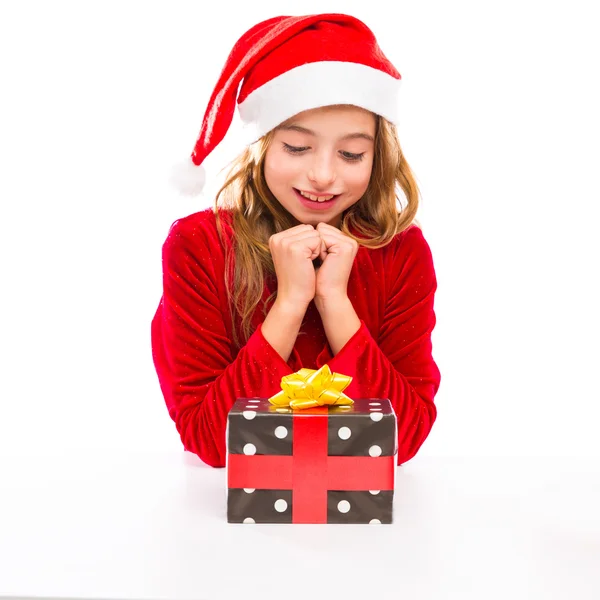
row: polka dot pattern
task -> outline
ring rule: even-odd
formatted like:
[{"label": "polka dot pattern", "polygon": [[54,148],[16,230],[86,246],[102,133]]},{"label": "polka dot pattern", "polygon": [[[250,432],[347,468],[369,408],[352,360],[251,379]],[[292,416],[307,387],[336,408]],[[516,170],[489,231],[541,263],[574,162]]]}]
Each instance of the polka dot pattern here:
[{"label": "polka dot pattern", "polygon": [[339,438],[343,440],[348,440],[351,436],[352,433],[349,427],[343,427],[339,428],[338,433]]},{"label": "polka dot pattern", "polygon": [[374,445],[369,448],[369,453],[371,457],[378,457],[381,455],[382,451],[381,447],[377,445]]},{"label": "polka dot pattern", "polygon": [[283,439],[287,437],[288,433],[288,431],[286,427],[282,426],[278,426],[275,430],[274,432],[275,436],[279,439]]},{"label": "polka dot pattern", "polygon": [[[397,448],[397,440],[392,432],[397,435],[392,406],[388,400],[358,398],[352,406],[331,407],[327,435],[330,456],[363,456],[376,458],[378,463],[384,455],[388,458]],[[234,453],[248,456],[259,455],[293,456],[296,420],[292,410],[285,406],[275,407],[265,398],[239,398],[228,422],[228,448]],[[239,523],[292,523],[295,512],[293,505],[293,494],[285,485],[263,489],[257,481],[247,480],[246,485],[258,485],[258,488],[231,488],[227,494],[233,499],[228,505],[228,521]],[[391,523],[393,490],[346,489],[339,487],[327,490],[327,522],[375,524]],[[379,484],[373,480],[370,487],[375,487]],[[380,487],[386,487],[382,480]]]}]

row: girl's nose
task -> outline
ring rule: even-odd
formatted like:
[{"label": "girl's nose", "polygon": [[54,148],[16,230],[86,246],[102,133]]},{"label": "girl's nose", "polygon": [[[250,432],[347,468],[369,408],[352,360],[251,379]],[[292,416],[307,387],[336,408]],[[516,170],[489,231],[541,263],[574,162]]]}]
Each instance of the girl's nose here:
[{"label": "girl's nose", "polygon": [[335,180],[336,176],[335,170],[333,165],[333,161],[329,159],[317,158],[314,162],[311,169],[309,170],[308,175],[309,179],[314,182],[316,187],[327,187]]}]

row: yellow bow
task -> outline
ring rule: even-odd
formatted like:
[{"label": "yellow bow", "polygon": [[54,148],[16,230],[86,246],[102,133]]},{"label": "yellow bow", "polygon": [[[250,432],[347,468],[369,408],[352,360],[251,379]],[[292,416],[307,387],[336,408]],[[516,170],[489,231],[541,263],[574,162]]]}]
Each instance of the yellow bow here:
[{"label": "yellow bow", "polygon": [[293,374],[282,377],[281,384],[282,390],[268,399],[270,403],[279,406],[288,406],[293,409],[304,409],[327,405],[351,405],[355,402],[342,391],[352,382],[352,377],[332,372],[326,363],[318,370],[303,368]]}]

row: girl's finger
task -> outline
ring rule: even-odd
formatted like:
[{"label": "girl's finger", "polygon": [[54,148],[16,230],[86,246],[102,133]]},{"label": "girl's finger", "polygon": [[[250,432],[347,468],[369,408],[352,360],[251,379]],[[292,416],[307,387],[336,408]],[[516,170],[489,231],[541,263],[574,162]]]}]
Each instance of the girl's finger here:
[{"label": "girl's finger", "polygon": [[333,246],[338,246],[341,248],[346,248],[349,250],[353,250],[353,245],[350,240],[347,239],[346,236],[340,237],[333,235],[329,235],[325,234],[321,236],[326,249],[327,250]]},{"label": "girl's finger", "polygon": [[327,247],[324,240],[321,241],[320,256],[321,260],[324,261],[327,255]]},{"label": "girl's finger", "polygon": [[330,226],[326,227],[317,226],[317,231],[326,235],[332,235],[338,237],[347,237],[338,228]]},{"label": "girl's finger", "polygon": [[332,241],[334,240],[342,242],[347,241],[351,243],[353,239],[340,232],[337,228],[332,228],[327,230],[323,228],[317,230],[323,238],[328,239]]}]

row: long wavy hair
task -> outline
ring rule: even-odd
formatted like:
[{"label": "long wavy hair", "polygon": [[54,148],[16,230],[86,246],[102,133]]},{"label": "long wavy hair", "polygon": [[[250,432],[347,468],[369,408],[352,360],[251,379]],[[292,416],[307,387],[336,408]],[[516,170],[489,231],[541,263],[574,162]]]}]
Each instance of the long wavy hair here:
[{"label": "long wavy hair", "polygon": [[[252,317],[262,298],[267,280],[276,281],[276,274],[269,246],[269,239],[272,235],[301,223],[283,207],[269,189],[264,176],[265,156],[276,132],[286,121],[246,148],[224,168],[228,170],[225,182],[216,194],[213,210],[220,239],[226,254],[226,269],[225,282],[229,304],[234,344],[238,351],[246,343],[253,332]],[[372,249],[384,247],[392,241],[393,237],[413,224],[421,226],[415,218],[418,209],[420,193],[414,176],[402,152],[395,125],[375,113],[374,156],[370,180],[364,195],[342,213],[340,231],[357,241],[359,245]],[[225,243],[220,211],[230,211],[231,218],[229,222],[233,234],[229,244]],[[268,305],[276,299],[276,289],[262,305],[265,318],[269,309]],[[235,312],[241,320],[243,342],[238,338],[235,322]],[[404,196],[404,201],[397,193],[400,188]],[[359,235],[352,234],[352,227]]]}]

